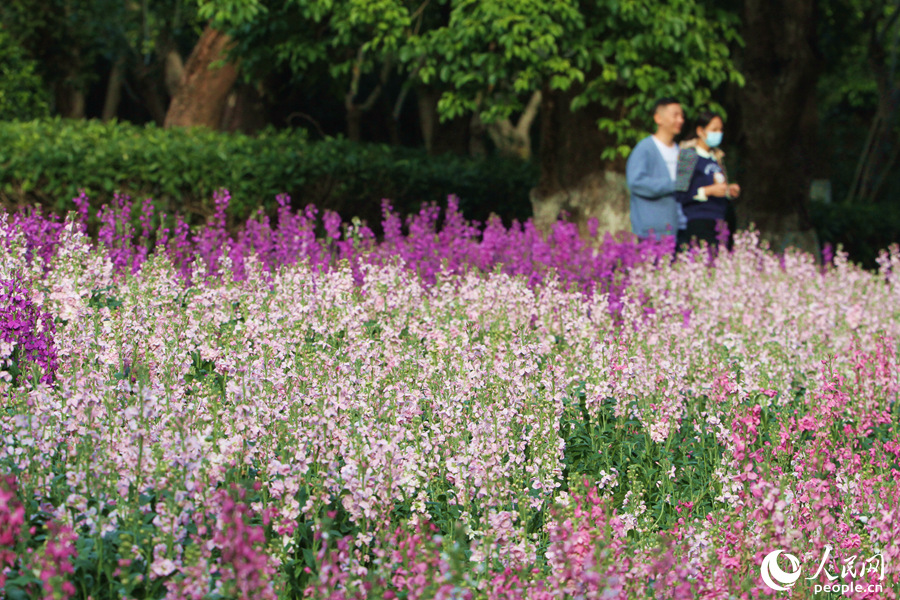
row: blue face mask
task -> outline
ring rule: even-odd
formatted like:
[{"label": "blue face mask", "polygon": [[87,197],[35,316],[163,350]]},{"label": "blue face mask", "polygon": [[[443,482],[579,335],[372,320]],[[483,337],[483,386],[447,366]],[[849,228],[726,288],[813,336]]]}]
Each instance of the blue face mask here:
[{"label": "blue face mask", "polygon": [[710,148],[714,148],[719,146],[722,140],[723,132],[720,131],[716,132],[708,132],[705,141]]}]

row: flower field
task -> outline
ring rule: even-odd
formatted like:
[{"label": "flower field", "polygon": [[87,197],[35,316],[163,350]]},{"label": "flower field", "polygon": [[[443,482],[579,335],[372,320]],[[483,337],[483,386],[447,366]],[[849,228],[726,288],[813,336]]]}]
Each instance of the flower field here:
[{"label": "flower field", "polygon": [[[545,239],[528,223],[505,228],[498,220],[479,228],[462,220],[451,199],[446,213],[430,207],[405,223],[386,206],[382,240],[360,223],[342,223],[335,214],[292,213],[285,198],[276,225],[254,218],[232,235],[225,230],[226,192],[208,226],[192,231],[181,221],[167,231],[148,207],[121,198],[101,212],[96,242],[86,236],[87,197],[66,220],[38,214],[0,214],[0,429],[0,587],[8,598],[295,598],[336,599],[775,598],[897,598],[900,579],[900,378],[900,249],[883,252],[879,273],[863,271],[839,253],[823,267],[802,253],[772,254],[749,231],[738,235],[733,253],[694,252],[671,259],[671,241],[641,245],[621,236],[588,246],[563,222]],[[763,564],[776,549],[786,554]]]}]

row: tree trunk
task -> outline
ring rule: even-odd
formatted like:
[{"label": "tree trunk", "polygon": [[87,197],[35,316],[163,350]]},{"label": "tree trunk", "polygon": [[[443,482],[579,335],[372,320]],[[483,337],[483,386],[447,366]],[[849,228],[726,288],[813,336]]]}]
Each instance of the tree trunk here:
[{"label": "tree trunk", "polygon": [[746,45],[743,55],[743,70],[747,83],[741,95],[742,118],[745,125],[742,158],[746,180],[741,183],[748,218],[777,252],[791,245],[819,255],[818,242],[808,217],[809,188],[814,161],[808,159],[816,150],[809,147],[809,136],[802,126],[804,109],[808,107],[807,98],[815,87],[817,68],[814,46],[815,26],[814,0],[744,0],[743,35]]},{"label": "tree trunk", "polygon": [[85,105],[86,103],[84,90],[79,87],[64,80],[57,85],[55,90],[56,110],[63,118],[82,119],[85,117]]},{"label": "tree trunk", "polygon": [[382,94],[382,90],[386,86],[393,64],[392,58],[387,58],[383,63],[378,81],[363,103],[357,104],[355,99],[359,91],[359,85],[362,72],[361,65],[363,58],[363,52],[361,47],[357,55],[357,62],[354,66],[350,85],[345,97],[345,104],[347,128],[347,136],[350,141],[359,142],[362,138],[362,116],[371,109]]},{"label": "tree trunk", "polygon": [[204,126],[214,129],[220,125],[228,94],[237,79],[238,66],[230,62],[213,66],[217,62],[226,60],[227,54],[233,40],[226,34],[207,25],[187,61],[176,95],[172,99],[163,125],[168,128],[175,127]]},{"label": "tree trunk", "polygon": [[116,117],[121,98],[121,93],[125,75],[125,62],[124,57],[119,57],[114,63],[110,72],[104,104],[101,117],[104,122],[108,121]]},{"label": "tree trunk", "polygon": [[433,150],[435,130],[437,123],[437,101],[439,94],[433,90],[424,86],[420,86],[416,91],[420,129],[426,151],[428,154],[432,154]]},{"label": "tree trunk", "polygon": [[487,148],[486,139],[487,128],[480,118],[478,111],[476,109],[471,116],[469,123],[469,156],[476,158],[484,158],[487,154]]},{"label": "tree trunk", "polygon": [[[898,49],[894,40],[889,41],[885,39],[892,28],[888,24],[880,25],[879,14],[873,14],[868,17],[869,23],[868,62],[876,84],[878,93],[877,109],[864,147],[858,162],[853,182],[845,202],[875,202],[880,195],[887,177],[894,169],[900,150],[895,141],[895,129],[900,92],[896,84],[895,71]],[[897,18],[895,15],[889,22]]]},{"label": "tree trunk", "polygon": [[424,145],[429,155],[437,155],[447,153],[462,155],[470,154],[470,141],[472,137],[470,130],[470,123],[471,119],[464,116],[441,122],[438,116],[437,107],[441,92],[433,87],[421,85],[417,87],[415,91],[417,98],[419,122]]},{"label": "tree trunk", "polygon": [[362,110],[357,106],[352,104],[346,108],[347,134],[348,139],[353,142],[360,142],[362,137],[361,131],[362,117]]},{"label": "tree trunk", "polygon": [[133,65],[132,72],[141,101],[153,121],[160,126],[164,125],[170,105],[169,99],[166,94],[161,83],[158,65],[153,63],[147,64],[140,60]]},{"label": "tree trunk", "polygon": [[166,90],[170,97],[175,97],[180,87],[181,81],[184,75],[184,64],[181,56],[176,49],[172,49],[167,52],[165,56],[164,71],[164,75]]},{"label": "tree trunk", "polygon": [[487,125],[487,132],[501,155],[517,157],[527,161],[531,159],[532,150],[531,145],[531,127],[538,114],[542,98],[541,91],[535,91],[515,125],[508,118]]},{"label": "tree trunk", "polygon": [[597,120],[604,115],[602,108],[594,103],[574,113],[570,108],[571,99],[582,90],[575,85],[567,92],[543,90],[541,107],[540,172],[539,184],[530,192],[535,224],[546,231],[564,210],[585,234],[588,219],[597,218],[600,232],[630,230],[630,206],[624,171],[624,158],[605,164],[600,158],[602,150],[614,142],[608,135],[597,128]]},{"label": "tree trunk", "polygon": [[219,127],[221,131],[238,132],[246,134],[254,134],[265,126],[266,122],[264,105],[262,96],[258,89],[248,84],[239,84],[228,94],[222,120]]}]

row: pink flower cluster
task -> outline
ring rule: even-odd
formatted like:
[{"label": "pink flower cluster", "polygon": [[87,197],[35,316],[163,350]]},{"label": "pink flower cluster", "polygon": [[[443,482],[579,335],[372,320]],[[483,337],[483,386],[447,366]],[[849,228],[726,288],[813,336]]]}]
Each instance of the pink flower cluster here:
[{"label": "pink flower cluster", "polygon": [[56,520],[45,522],[45,542],[36,550],[30,539],[35,533],[36,527],[25,528],[25,508],[19,497],[16,476],[6,474],[0,481],[0,591],[4,590],[10,571],[37,573],[37,578],[34,582],[28,581],[24,588],[32,592],[39,582],[43,600],[65,600],[74,596],[76,591],[72,578],[74,571],[73,561],[77,555],[75,545],[77,536],[71,527]]},{"label": "pink flower cluster", "polygon": [[[190,545],[183,551],[186,556],[183,560],[179,575],[173,578],[168,585],[167,599],[202,600],[210,593],[211,581],[215,580],[215,591],[227,597],[274,599],[273,579],[276,572],[275,564],[265,550],[267,542],[264,529],[269,525],[271,511],[264,510],[259,515],[246,501],[246,490],[232,485],[230,489],[218,489],[206,503],[205,507],[192,516],[198,532],[190,536]],[[154,573],[155,577],[164,577],[172,574],[178,569],[174,561],[165,557],[158,559]],[[262,524],[252,524],[258,518]]]},{"label": "pink flower cluster", "polygon": [[76,556],[75,543],[77,536],[71,527],[53,520],[47,524],[47,541],[42,553],[37,557],[37,567],[39,571],[39,577],[44,589],[43,600],[57,600],[70,598],[75,595],[76,589],[71,577],[74,573],[74,569],[72,561]]},{"label": "pink flower cluster", "polygon": [[7,571],[15,565],[17,556],[16,551],[19,543],[25,516],[24,507],[18,498],[16,493],[17,489],[15,476],[7,475],[0,480],[0,590],[5,586]]}]

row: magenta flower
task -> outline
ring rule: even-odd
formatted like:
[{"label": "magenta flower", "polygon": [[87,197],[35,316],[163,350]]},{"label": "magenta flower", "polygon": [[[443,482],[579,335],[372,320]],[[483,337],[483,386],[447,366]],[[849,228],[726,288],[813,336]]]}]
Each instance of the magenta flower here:
[{"label": "magenta flower", "polygon": [[3,369],[9,373],[14,385],[22,375],[26,377],[32,364],[40,368],[42,382],[49,383],[53,381],[57,367],[57,354],[54,342],[55,325],[51,316],[33,303],[28,292],[22,283],[22,276],[7,280],[0,280],[0,359],[3,363]]}]

